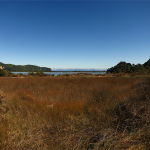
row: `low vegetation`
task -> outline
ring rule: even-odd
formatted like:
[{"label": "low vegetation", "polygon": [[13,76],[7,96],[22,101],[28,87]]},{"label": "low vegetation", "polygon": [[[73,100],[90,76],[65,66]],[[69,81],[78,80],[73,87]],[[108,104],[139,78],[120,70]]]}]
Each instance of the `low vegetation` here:
[{"label": "low vegetation", "polygon": [[0,76],[5,76],[6,75],[6,71],[5,71],[1,69],[0,70]]},{"label": "low vegetation", "polygon": [[47,150],[51,149],[58,150],[62,149],[67,150],[78,150],[82,149],[86,150],[95,149],[124,149],[137,150],[150,149],[150,82],[150,78],[127,78],[117,77],[119,78],[105,77],[86,78],[80,77],[76,78],[66,77],[57,78],[49,77],[35,77],[33,78],[0,78],[0,149],[4,150],[9,149],[23,150],[30,149],[38,149]]}]

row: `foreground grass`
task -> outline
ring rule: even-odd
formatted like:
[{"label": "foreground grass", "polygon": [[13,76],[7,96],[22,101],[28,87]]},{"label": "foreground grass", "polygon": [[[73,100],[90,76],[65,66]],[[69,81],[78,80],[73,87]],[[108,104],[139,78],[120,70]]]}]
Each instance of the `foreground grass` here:
[{"label": "foreground grass", "polygon": [[95,78],[68,78],[37,77],[33,78],[0,78],[0,149],[55,149],[53,150],[62,149],[68,150],[75,149],[83,149],[87,150],[92,149],[150,149],[150,128],[149,124],[150,118],[150,91],[150,80],[147,78],[111,78],[107,77]]}]

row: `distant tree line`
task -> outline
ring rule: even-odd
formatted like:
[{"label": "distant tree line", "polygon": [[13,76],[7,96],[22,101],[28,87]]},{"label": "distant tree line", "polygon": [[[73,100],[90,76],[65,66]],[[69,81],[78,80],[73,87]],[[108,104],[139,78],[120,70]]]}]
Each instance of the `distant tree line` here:
[{"label": "distant tree line", "polygon": [[46,72],[50,72],[51,70],[51,68],[43,67],[41,67],[33,65],[23,65],[25,66],[21,65],[17,65],[9,64],[5,64],[0,62],[0,66],[4,67],[4,70],[9,71],[13,72],[11,71],[18,72],[34,72],[35,70],[35,72],[39,71]]},{"label": "distant tree line", "polygon": [[116,66],[112,67],[107,70],[107,73],[129,73],[136,72],[140,72],[148,70],[150,71],[150,58],[148,61],[143,64],[135,64],[137,65],[133,64],[132,64],[124,62],[119,62]]}]

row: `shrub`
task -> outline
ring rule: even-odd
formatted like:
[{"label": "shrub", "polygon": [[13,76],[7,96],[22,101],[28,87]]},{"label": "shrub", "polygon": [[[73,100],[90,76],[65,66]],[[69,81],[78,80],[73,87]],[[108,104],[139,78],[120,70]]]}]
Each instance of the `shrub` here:
[{"label": "shrub", "polygon": [[28,75],[34,75],[34,72],[29,72]]},{"label": "shrub", "polygon": [[36,75],[40,76],[44,76],[44,72],[36,72]]},{"label": "shrub", "polygon": [[0,76],[5,76],[6,75],[6,71],[5,71],[1,69],[0,70]]},{"label": "shrub", "polygon": [[7,77],[11,77],[13,73],[12,73],[8,71],[4,71],[6,72],[5,76]]}]

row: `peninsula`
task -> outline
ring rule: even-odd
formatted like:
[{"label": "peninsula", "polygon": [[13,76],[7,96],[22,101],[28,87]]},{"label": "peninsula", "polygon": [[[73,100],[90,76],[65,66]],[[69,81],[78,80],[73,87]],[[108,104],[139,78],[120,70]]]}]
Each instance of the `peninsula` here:
[{"label": "peninsula", "polygon": [[9,64],[5,64],[1,62],[0,63],[1,68],[2,68],[7,71],[16,72],[30,72],[37,71],[35,72],[40,71],[47,72],[51,72],[51,68],[37,66],[35,65],[19,65]]}]

